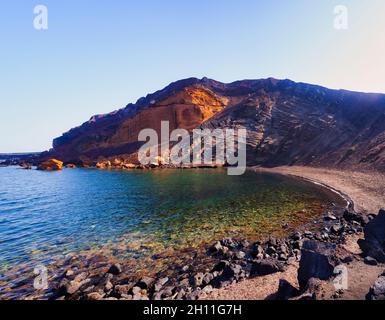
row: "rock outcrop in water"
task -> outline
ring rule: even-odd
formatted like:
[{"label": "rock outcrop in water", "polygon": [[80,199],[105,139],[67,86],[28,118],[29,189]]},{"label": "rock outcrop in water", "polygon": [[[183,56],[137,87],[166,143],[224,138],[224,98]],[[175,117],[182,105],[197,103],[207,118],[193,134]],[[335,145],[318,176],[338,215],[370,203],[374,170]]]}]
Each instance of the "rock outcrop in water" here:
[{"label": "rock outcrop in water", "polygon": [[247,127],[248,164],[269,166],[284,165],[301,165],[326,166],[344,168],[367,168],[385,170],[385,95],[354,92],[343,90],[331,90],[323,87],[286,80],[267,79],[239,81],[227,84],[205,78],[201,79],[192,78],[174,82],[163,89],[109,114],[95,116],[79,127],[72,129],[54,141],[52,150],[43,158],[58,158],[67,163],[92,164],[118,158],[132,162],[136,152],[141,145],[137,140],[140,129],[153,128],[159,132],[161,121],[169,120],[171,129],[182,128],[190,130],[198,127],[213,128],[237,128],[241,126]]},{"label": "rock outcrop in water", "polygon": [[49,159],[39,164],[38,168],[37,168],[38,170],[49,171],[57,171],[62,170],[63,164],[64,163],[60,161],[55,159]]}]

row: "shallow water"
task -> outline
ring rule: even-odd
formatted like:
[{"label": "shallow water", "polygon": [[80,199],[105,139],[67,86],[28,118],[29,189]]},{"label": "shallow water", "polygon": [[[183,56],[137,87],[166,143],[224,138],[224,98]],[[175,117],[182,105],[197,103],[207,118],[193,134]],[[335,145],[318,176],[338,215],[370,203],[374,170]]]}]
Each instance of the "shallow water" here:
[{"label": "shallow water", "polygon": [[306,182],[277,175],[248,172],[242,176],[227,176],[225,170],[204,169],[194,170],[112,171],[101,171],[94,169],[68,169],[58,172],[27,171],[14,167],[0,168],[0,273],[24,265],[48,264],[70,253],[90,250],[97,252],[103,248],[110,248],[112,254],[125,259],[131,259],[143,262],[168,252],[178,255],[178,261],[183,262],[182,252],[203,246],[226,236],[238,238],[258,239],[275,233],[280,234],[284,223],[296,225],[309,220],[333,202],[342,204],[341,200],[332,192]]},{"label": "shallow water", "polygon": [[171,246],[178,245],[184,246],[195,245],[199,242],[209,242],[224,235],[233,236],[239,235],[250,236],[265,234],[267,230],[258,227],[266,222],[268,230],[273,230],[277,219],[280,227],[290,215],[305,209],[310,213],[322,205],[337,200],[330,192],[307,183],[279,176],[248,172],[242,176],[227,176],[225,170],[159,170],[139,172],[74,169],[57,172],[27,171],[17,168],[0,168],[0,266],[13,265],[31,260],[48,259],[53,255],[66,253],[106,244],[124,241],[145,240]]}]

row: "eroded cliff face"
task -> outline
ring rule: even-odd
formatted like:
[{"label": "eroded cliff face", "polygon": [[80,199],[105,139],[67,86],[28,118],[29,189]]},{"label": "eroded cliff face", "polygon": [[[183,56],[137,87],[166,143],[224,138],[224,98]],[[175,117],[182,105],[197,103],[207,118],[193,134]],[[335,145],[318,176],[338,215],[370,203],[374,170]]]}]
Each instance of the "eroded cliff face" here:
[{"label": "eroded cliff face", "polygon": [[119,111],[114,114],[96,118],[76,129],[76,134],[70,132],[55,140],[53,153],[57,157],[67,162],[90,162],[99,161],[111,157],[127,158],[130,154],[135,153],[141,144],[138,140],[139,131],[149,128],[156,130],[160,137],[161,121],[168,121],[170,130],[181,128],[189,130],[196,128],[218,113],[224,110],[228,102],[227,98],[217,96],[211,91],[199,85],[193,85],[182,89],[167,97],[158,101],[154,99],[150,100],[149,105],[139,108],[135,113],[124,116],[124,111]]},{"label": "eroded cliff face", "polygon": [[160,132],[161,121],[169,121],[171,130],[178,128],[190,130],[198,127],[215,128],[232,128],[247,127],[248,163],[269,166],[299,164],[306,165],[385,170],[385,95],[360,93],[331,89],[285,80],[268,79],[239,81],[230,84],[226,84],[205,78],[200,80],[193,78],[173,83],[164,89],[139,100],[125,108],[107,115],[96,116],[81,126],[70,131],[54,141],[54,147],[49,155],[68,162],[91,162],[114,157],[129,158],[137,151],[141,144],[137,142],[139,131],[145,128],[152,128]]}]

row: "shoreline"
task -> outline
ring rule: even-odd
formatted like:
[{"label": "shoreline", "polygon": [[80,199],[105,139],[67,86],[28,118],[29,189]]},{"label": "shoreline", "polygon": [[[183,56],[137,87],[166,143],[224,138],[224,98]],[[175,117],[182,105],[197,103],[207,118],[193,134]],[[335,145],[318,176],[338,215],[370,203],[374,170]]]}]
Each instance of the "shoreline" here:
[{"label": "shoreline", "polygon": [[[327,188],[350,200],[349,207],[356,212],[360,211],[364,214],[372,213],[376,214],[380,209],[384,208],[384,202],[381,190],[385,190],[385,175],[378,172],[357,172],[341,170],[321,168],[295,166],[291,167],[286,166],[273,168],[258,167],[249,168],[256,172],[278,174],[295,177]],[[376,279],[383,271],[385,266],[381,264],[374,266],[370,266],[366,265],[361,257],[362,252],[357,243],[358,239],[363,239],[363,232],[355,234],[348,235],[343,244],[338,244],[337,249],[347,252],[353,255],[355,260],[351,264],[347,264],[348,271],[353,283],[351,287],[345,293],[343,297],[336,295],[335,289],[329,284],[323,284],[323,299],[363,300]],[[284,272],[250,279],[234,284],[229,287],[215,290],[205,299],[210,300],[264,300],[275,294],[279,288],[279,282],[282,278],[287,281],[296,288],[299,288],[297,276],[299,266],[298,263],[294,263]],[[367,181],[373,181],[380,182],[378,189],[374,189]],[[370,198],[367,200],[363,198]]]},{"label": "shoreline", "polygon": [[[106,265],[110,263],[120,263],[126,269],[131,269],[131,265],[130,265],[128,260],[121,260],[120,262],[118,258],[110,258],[110,252],[115,248],[121,248],[120,244],[112,247],[105,246],[106,250],[107,251],[100,249],[100,253],[94,250],[87,250],[81,251],[77,253],[62,255],[58,254],[58,258],[52,258],[56,261],[52,261],[52,266],[49,266],[50,279],[50,283],[57,285],[58,281],[56,281],[58,277],[62,272],[59,271],[65,271],[72,268],[76,265],[76,258],[81,258],[90,261],[94,259],[98,259],[98,264],[102,264]],[[327,208],[322,209],[322,211],[314,211],[314,215],[309,216],[308,211],[302,211],[301,208],[296,211],[296,217],[291,223],[289,218],[288,225],[283,228],[283,219],[278,219],[277,234],[273,233],[275,237],[285,237],[289,235],[289,232],[293,232],[304,225],[312,225],[313,217],[315,218],[321,215]],[[219,262],[207,256],[206,252],[209,247],[213,241],[217,241],[225,237],[233,236],[235,240],[236,239],[240,241],[246,238],[251,242],[258,240],[262,240],[267,238],[270,233],[265,233],[263,237],[259,238],[254,238],[248,235],[246,231],[238,234],[240,235],[234,235],[230,233],[225,233],[218,235],[214,238],[210,239],[210,242],[205,243],[205,247],[198,252],[202,251],[202,259],[209,260],[213,263]],[[16,288],[21,291],[24,287],[24,282],[12,277],[12,281],[14,285],[14,289],[16,292]],[[331,194],[332,200],[330,202],[338,203],[339,208],[345,208],[345,202],[334,196],[334,194]],[[20,274],[33,277],[32,273],[27,270],[31,270],[27,265],[24,269],[16,270],[21,272]],[[199,269],[195,267],[198,263],[194,263],[194,271],[201,271],[206,272],[210,271],[207,267]],[[0,273],[0,280],[6,280],[9,273],[15,269],[9,269],[4,272],[5,278],[2,278]],[[166,255],[161,256],[157,254],[157,260],[164,260],[168,259]],[[137,276],[139,277],[143,275],[154,277],[153,273],[144,273]],[[174,269],[178,265],[174,264],[169,264],[170,269]],[[171,170],[176,173],[179,169],[164,169],[167,170]],[[82,271],[95,271],[91,268],[88,270],[83,269]],[[71,259],[74,258],[71,262],[66,263],[67,259]],[[26,284],[31,283],[30,279],[29,277]],[[16,166],[13,168],[23,170],[17,166]],[[259,232],[257,227],[253,232]],[[47,298],[43,292],[42,298]],[[312,190],[317,190],[320,188],[312,188]],[[292,217],[294,214],[292,211],[290,214]],[[105,272],[105,270],[101,270],[100,273]],[[163,170],[162,169],[156,170],[160,172]],[[24,273],[25,269],[29,274]],[[185,264],[190,264],[187,260]],[[29,296],[29,291],[25,293]],[[33,294],[31,294],[31,298],[34,298]],[[73,169],[68,169],[67,173],[68,172]],[[8,292],[13,295],[12,291]],[[6,289],[10,288],[7,285]],[[67,170],[65,167],[63,170]],[[212,168],[207,170],[213,170]],[[185,265],[181,265],[182,268]],[[192,171],[196,169],[191,169]],[[126,247],[124,249],[128,250]],[[24,173],[20,171],[22,174]],[[205,265],[208,266],[209,264]],[[1,285],[0,290],[1,292]]]},{"label": "shoreline", "polygon": [[[291,239],[294,234],[300,232],[303,240],[312,239],[319,240],[315,233],[320,234],[321,228],[332,227],[326,220],[324,215],[317,220],[319,231],[310,232],[310,236],[306,235],[307,224],[299,226],[284,238],[274,240],[280,245],[275,245],[277,254],[272,256],[278,263],[279,248],[282,244],[288,247],[287,259],[283,262],[286,266],[285,270],[266,275],[250,276],[251,272],[247,268],[240,274],[235,275],[231,281],[227,279],[224,286],[219,282],[208,282],[206,286],[199,285],[195,286],[191,283],[202,281],[207,274],[214,275],[213,271],[206,274],[198,273],[193,270],[183,273],[183,278],[168,283],[164,290],[170,290],[176,293],[180,293],[179,288],[180,283],[190,282],[189,288],[196,291],[186,292],[187,299],[229,300],[263,300],[273,296],[277,291],[280,280],[285,279],[295,287],[299,287],[296,277],[299,265],[298,254],[294,253]],[[339,249],[354,256],[353,262],[347,265],[353,278],[357,278],[357,274],[363,273],[365,279],[360,284],[361,289],[356,288],[346,294],[344,298],[352,297],[356,299],[363,299],[363,294],[368,292],[375,279],[383,266],[369,267],[359,260],[360,251],[356,243],[358,239],[362,237],[362,230],[355,231],[351,234],[345,233],[340,236],[332,233],[322,241],[328,243],[336,243]],[[331,185],[324,182],[335,176],[335,172],[329,172],[329,176],[325,175],[325,169],[297,167],[288,168],[282,167],[273,169],[255,167],[247,169],[258,172],[291,176],[330,190],[346,201],[348,209],[353,210],[356,198],[351,198],[349,193],[337,183]],[[154,284],[163,287],[158,283],[165,279],[154,278],[156,279],[146,278],[152,280],[152,284],[143,284],[141,279],[137,284],[131,282],[130,286],[112,280],[113,276],[104,268],[103,274],[98,275],[96,280],[103,282],[106,287],[112,287],[114,291],[104,294],[111,299],[117,296],[127,300],[135,299],[134,288],[145,287],[135,297],[145,299],[152,289]],[[229,251],[230,255],[226,252],[220,254],[221,259],[226,261],[231,272],[244,264],[253,264],[248,257],[255,248],[256,244],[249,244],[245,245],[240,241],[226,238],[216,243],[220,246]],[[60,290],[66,290],[68,299],[85,298],[104,298],[101,294],[94,292],[89,293],[85,291],[70,293],[74,286],[79,285],[79,289],[89,281],[97,281],[90,278],[83,279],[85,272],[72,274],[72,266],[65,273],[59,284]],[[273,248],[268,244],[271,238],[265,242],[259,242],[258,246],[264,246],[264,251]],[[335,292],[329,288],[326,294],[326,298],[331,298]],[[342,214],[332,211],[338,219],[342,221]],[[122,294],[118,292],[123,285],[128,291]],[[325,179],[321,181],[318,176],[321,172]],[[161,297],[155,292],[150,295],[157,298]],[[236,242],[236,247],[231,246],[231,242]],[[269,255],[266,256],[258,259],[269,259]],[[215,277],[222,277],[218,273]],[[108,280],[104,279],[108,274]],[[177,298],[176,294],[173,298]]]},{"label": "shoreline", "polygon": [[257,172],[264,172],[285,175],[307,180],[313,183],[320,184],[332,190],[336,191],[352,200],[355,211],[362,211],[366,213],[376,213],[384,207],[385,181],[385,174],[377,171],[369,171],[365,172],[357,171],[341,170],[299,166],[284,166],[275,168],[255,167],[251,167],[250,169]]}]

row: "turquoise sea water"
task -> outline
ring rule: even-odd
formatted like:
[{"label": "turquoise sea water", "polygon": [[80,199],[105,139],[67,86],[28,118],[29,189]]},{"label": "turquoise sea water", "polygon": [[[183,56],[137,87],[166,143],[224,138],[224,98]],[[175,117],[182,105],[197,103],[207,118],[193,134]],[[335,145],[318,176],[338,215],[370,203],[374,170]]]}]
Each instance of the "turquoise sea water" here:
[{"label": "turquoise sea water", "polygon": [[117,245],[122,253],[122,244],[126,246],[125,256],[135,259],[161,253],[171,248],[177,253],[179,248],[197,247],[225,236],[257,238],[282,230],[282,223],[294,223],[320,212],[325,205],[338,201],[333,193],[308,183],[281,176],[248,172],[242,176],[227,176],[225,170],[202,169],[198,170],[109,171],[101,171],[94,169],[67,169],[60,172],[46,172],[8,167],[0,169],[0,270],[5,271],[23,264],[43,262],[48,263],[59,256],[85,250]]}]

